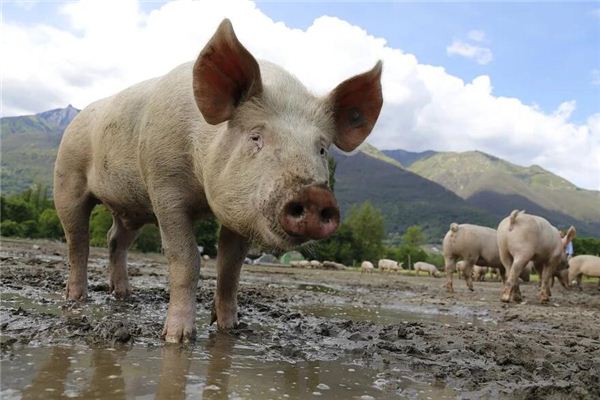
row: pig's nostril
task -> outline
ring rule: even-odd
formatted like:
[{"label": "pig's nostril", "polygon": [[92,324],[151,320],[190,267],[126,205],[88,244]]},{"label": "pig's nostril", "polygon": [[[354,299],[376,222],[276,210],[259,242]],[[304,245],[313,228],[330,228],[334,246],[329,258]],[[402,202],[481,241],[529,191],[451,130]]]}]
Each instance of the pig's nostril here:
[{"label": "pig's nostril", "polygon": [[337,215],[336,209],[332,207],[327,207],[320,212],[320,215],[321,221],[326,223],[334,219]]},{"label": "pig's nostril", "polygon": [[287,214],[295,218],[297,218],[301,217],[304,213],[304,207],[301,203],[295,202],[291,202],[286,206],[286,210]]}]

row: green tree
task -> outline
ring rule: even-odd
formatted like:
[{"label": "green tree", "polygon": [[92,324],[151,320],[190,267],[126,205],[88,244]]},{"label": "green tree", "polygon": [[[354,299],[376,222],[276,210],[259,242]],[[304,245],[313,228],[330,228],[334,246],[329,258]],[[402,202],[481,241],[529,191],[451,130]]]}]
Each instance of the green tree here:
[{"label": "green tree", "polygon": [[383,241],[385,236],[384,219],[380,210],[375,207],[368,201],[358,206],[353,206],[349,211],[345,222],[349,227],[353,236],[353,246],[355,250],[356,261],[368,260],[375,261],[379,259],[384,252]]},{"label": "green tree", "polygon": [[402,236],[402,243],[406,245],[413,246],[422,246],[425,242],[425,236],[422,229],[419,225],[414,225],[408,227],[405,232]]},{"label": "green tree", "polygon": [[141,230],[135,242],[134,247],[139,250],[143,252],[161,252],[161,239],[160,232],[157,226],[153,225],[145,225]]},{"label": "green tree", "polygon": [[11,236],[22,237],[23,235],[23,231],[20,224],[14,221],[10,220],[3,220],[0,224],[0,234],[4,236]]},{"label": "green tree", "polygon": [[203,246],[204,250],[203,253],[208,255],[212,257],[216,255],[217,251],[216,245],[218,240],[218,233],[219,225],[215,217],[211,216],[195,222],[194,227],[194,232],[197,242],[199,246]]},{"label": "green tree", "polygon": [[46,238],[60,239],[64,237],[64,232],[56,211],[52,208],[47,208],[40,214],[38,219],[39,225],[39,236]]},{"label": "green tree", "polygon": [[1,221],[10,220],[19,223],[29,220],[36,220],[36,210],[29,203],[19,196],[12,196],[10,197],[0,197],[0,215]]},{"label": "green tree", "polygon": [[573,246],[575,255],[581,255],[585,254],[592,255],[600,255],[600,238],[586,237],[575,237],[573,240]]},{"label": "green tree", "polygon": [[102,205],[98,205],[92,210],[90,221],[90,243],[92,246],[103,247],[107,245],[107,235],[108,231],[112,225],[112,213]]}]

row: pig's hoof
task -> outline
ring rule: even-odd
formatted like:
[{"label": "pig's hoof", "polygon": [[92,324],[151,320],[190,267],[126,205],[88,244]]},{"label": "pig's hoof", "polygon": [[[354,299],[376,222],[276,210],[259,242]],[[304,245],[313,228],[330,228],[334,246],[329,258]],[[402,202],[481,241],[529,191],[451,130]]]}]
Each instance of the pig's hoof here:
[{"label": "pig's hoof", "polygon": [[543,294],[541,295],[540,296],[540,302],[543,304],[547,304],[549,301],[550,300],[548,296]]},{"label": "pig's hoof", "polygon": [[[237,305],[233,304],[219,304],[219,306],[213,306],[212,314],[211,318],[212,322],[216,321],[218,329],[226,331],[234,328],[238,325],[237,310]],[[216,300],[214,304],[217,304]]]},{"label": "pig's hoof", "polygon": [[115,296],[115,298],[120,299],[118,300],[123,300],[129,297],[131,293],[131,289],[128,282],[122,283],[115,283],[111,282],[109,286],[109,292]]},{"label": "pig's hoof", "polygon": [[510,291],[506,290],[502,293],[501,297],[501,301],[505,303],[509,303],[510,301]]},{"label": "pig's hoof", "polygon": [[187,343],[195,340],[196,334],[196,329],[194,324],[189,322],[177,320],[176,318],[169,318],[166,323],[162,333],[162,337],[166,342],[171,343]]},{"label": "pig's hoof", "polygon": [[66,289],[66,299],[68,300],[85,301],[87,297],[87,285],[80,285],[72,284],[68,283]]}]

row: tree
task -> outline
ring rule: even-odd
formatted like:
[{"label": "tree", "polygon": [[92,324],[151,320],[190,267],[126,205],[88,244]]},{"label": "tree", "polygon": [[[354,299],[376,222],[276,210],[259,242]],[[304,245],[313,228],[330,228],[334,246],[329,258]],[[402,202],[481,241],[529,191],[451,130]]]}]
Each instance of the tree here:
[{"label": "tree", "polygon": [[402,243],[406,245],[413,246],[417,247],[423,245],[425,242],[425,236],[422,229],[419,225],[414,225],[407,228],[406,232],[402,236]]},{"label": "tree", "polygon": [[92,210],[90,221],[90,243],[92,246],[103,247],[107,245],[107,235],[108,231],[112,225],[112,213],[102,205],[98,205]]},{"label": "tree", "polygon": [[198,245],[204,247],[203,253],[208,255],[212,257],[216,255],[217,250],[216,246],[218,238],[218,233],[219,225],[215,217],[211,216],[204,219],[195,222],[194,227],[194,232]]},{"label": "tree", "polygon": [[38,219],[39,225],[39,237],[59,239],[64,237],[64,232],[56,211],[52,208],[46,208],[40,215]]},{"label": "tree", "polygon": [[353,246],[355,250],[356,261],[369,260],[375,262],[380,258],[384,251],[383,240],[385,236],[384,221],[381,211],[373,206],[368,200],[359,206],[353,206],[349,211],[345,222],[349,227],[352,233],[353,239]]},{"label": "tree", "polygon": [[141,230],[135,242],[134,247],[139,250],[143,252],[161,252],[161,239],[160,232],[157,226],[153,225],[145,225]]}]

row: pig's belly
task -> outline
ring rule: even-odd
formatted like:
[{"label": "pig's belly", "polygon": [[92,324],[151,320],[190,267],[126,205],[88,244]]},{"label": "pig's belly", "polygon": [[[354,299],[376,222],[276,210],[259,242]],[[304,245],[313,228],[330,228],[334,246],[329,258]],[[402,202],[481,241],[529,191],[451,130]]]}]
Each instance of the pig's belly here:
[{"label": "pig's belly", "polygon": [[122,220],[126,227],[132,229],[136,229],[147,223],[152,223],[156,222],[151,203],[145,187],[142,182],[136,174],[129,174],[122,171],[111,171],[111,173],[92,174],[89,177],[89,188],[95,198],[107,207],[111,212]]}]

